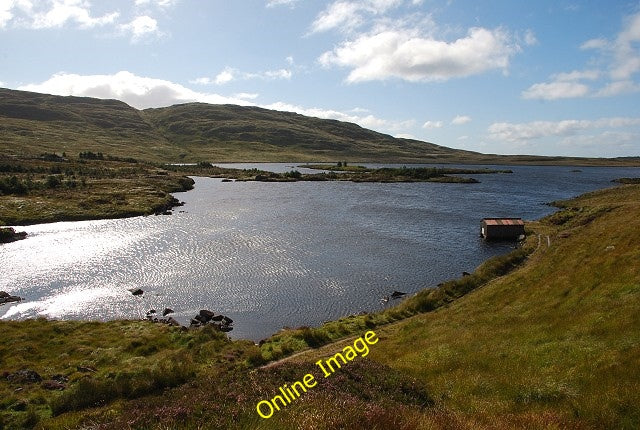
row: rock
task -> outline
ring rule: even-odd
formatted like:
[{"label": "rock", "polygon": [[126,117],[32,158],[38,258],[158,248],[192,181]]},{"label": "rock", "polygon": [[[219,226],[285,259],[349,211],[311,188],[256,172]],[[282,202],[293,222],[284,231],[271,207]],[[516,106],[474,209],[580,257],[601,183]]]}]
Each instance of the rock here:
[{"label": "rock", "polygon": [[462,271],[462,276],[464,277],[472,275],[468,272],[464,271],[463,273]]},{"label": "rock", "polygon": [[233,328],[232,326],[225,325],[223,325],[219,327],[219,330],[223,332],[228,332],[234,329]]},{"label": "rock", "polygon": [[41,387],[47,390],[56,390],[60,391],[65,389],[66,385],[57,381],[53,380],[47,380],[42,382]]},{"label": "rock", "polygon": [[165,320],[167,325],[174,326],[181,326],[181,324],[176,320],[172,317],[170,317]]},{"label": "rock", "polygon": [[222,320],[225,325],[229,325],[233,323],[233,320],[230,318],[226,316],[224,316]]},{"label": "rock", "polygon": [[162,314],[164,316],[168,315],[169,314],[174,313],[174,310],[170,308],[165,308]]},{"label": "rock", "polygon": [[97,372],[97,369],[91,366],[77,366],[77,370],[80,372],[87,373],[93,373]]},{"label": "rock", "polygon": [[14,228],[10,227],[0,227],[0,243],[9,243],[20,240],[24,239],[28,236],[26,232],[16,232]]},{"label": "rock", "polygon": [[217,315],[212,318],[213,321],[217,321],[218,322],[223,320],[224,316],[222,315]]},{"label": "rock", "polygon": [[32,370],[28,369],[24,369],[16,372],[7,376],[7,381],[18,384],[27,383],[37,383],[42,381],[42,377],[36,372]]},{"label": "rock", "polygon": [[65,383],[69,381],[69,378],[64,375],[60,374],[56,374],[51,377],[51,380],[56,381],[61,383]]},{"label": "rock", "polygon": [[14,296],[4,291],[0,291],[0,305],[2,304],[14,302],[18,302],[22,300],[22,298],[18,296]]},{"label": "rock", "polygon": [[232,180],[227,178],[224,179],[223,178],[221,182],[225,182],[224,183],[228,182],[232,182]]},{"label": "rock", "polygon": [[402,296],[406,295],[406,293],[395,290],[391,295],[391,296],[392,299],[396,299],[402,297]]},{"label": "rock", "polygon": [[191,319],[190,324],[190,326],[194,327],[198,327],[202,325],[201,321],[195,319]]},{"label": "rock", "polygon": [[142,289],[138,288],[133,288],[128,290],[135,296],[138,296],[143,294],[144,292]]},{"label": "rock", "polygon": [[215,317],[215,313],[209,310],[204,309],[206,310],[200,310],[199,314],[194,318],[205,324],[212,320]]}]

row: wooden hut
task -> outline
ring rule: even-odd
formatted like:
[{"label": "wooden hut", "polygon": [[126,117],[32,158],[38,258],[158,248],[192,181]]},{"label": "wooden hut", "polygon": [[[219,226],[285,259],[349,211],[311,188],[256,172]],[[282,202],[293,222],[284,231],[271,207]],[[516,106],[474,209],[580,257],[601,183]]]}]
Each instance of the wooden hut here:
[{"label": "wooden hut", "polygon": [[481,224],[481,236],[488,240],[517,240],[520,236],[525,234],[524,221],[520,218],[483,218]]}]

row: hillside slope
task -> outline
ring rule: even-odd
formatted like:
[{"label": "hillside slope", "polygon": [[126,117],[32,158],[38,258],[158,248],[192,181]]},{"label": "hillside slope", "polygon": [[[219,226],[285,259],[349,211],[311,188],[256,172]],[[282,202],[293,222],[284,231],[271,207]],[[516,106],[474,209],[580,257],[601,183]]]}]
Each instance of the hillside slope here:
[{"label": "hillside slope", "polygon": [[57,153],[68,152],[73,155],[86,151],[100,152],[114,156],[145,159],[172,158],[177,156],[176,151],[163,136],[159,134],[142,117],[139,111],[120,101],[80,97],[65,97],[10,90],[0,88],[0,149],[4,155],[29,156],[39,155],[43,153]]},{"label": "hillside slope", "polygon": [[254,107],[191,103],[163,108],[143,110],[143,114],[169,141],[188,152],[212,160],[228,159],[233,160],[272,161],[296,160],[301,161],[348,159],[373,160],[394,160],[415,161],[473,154],[424,142],[400,139],[366,129],[351,123],[308,117],[296,113],[275,111]]},{"label": "hillside slope", "polygon": [[614,165],[640,165],[640,157],[607,159],[529,156],[504,156],[464,151],[417,140],[397,138],[363,128],[355,124],[254,107],[192,103],[139,111],[120,101],[80,97],[62,97],[0,88],[0,151],[3,155],[26,157],[38,156],[44,153],[67,153],[73,156],[86,151],[99,152],[111,156],[157,162],[237,162],[248,161],[259,162],[354,161],[414,163],[513,164]]},{"label": "hillside slope", "polygon": [[[329,378],[322,378],[314,363],[355,342],[351,338],[308,351],[262,369],[260,350],[251,341],[230,341],[214,329],[189,330],[137,321],[92,322],[35,320],[23,322],[0,321],[4,341],[0,345],[0,395],[0,423],[10,428],[164,428],[359,429],[563,429],[640,428],[640,251],[636,238],[640,237],[640,185],[627,185],[594,193],[563,203],[564,210],[528,226],[534,246],[540,244],[524,265],[437,309],[382,327],[368,327],[369,316],[346,317],[342,324],[366,323],[355,332],[357,337],[372,328],[379,339],[367,354],[345,364]],[[265,420],[256,413],[256,403],[280,393],[279,389],[311,372],[318,376],[318,384]],[[319,329],[327,330],[340,322],[331,322]],[[409,298],[400,308],[412,304]]]}]

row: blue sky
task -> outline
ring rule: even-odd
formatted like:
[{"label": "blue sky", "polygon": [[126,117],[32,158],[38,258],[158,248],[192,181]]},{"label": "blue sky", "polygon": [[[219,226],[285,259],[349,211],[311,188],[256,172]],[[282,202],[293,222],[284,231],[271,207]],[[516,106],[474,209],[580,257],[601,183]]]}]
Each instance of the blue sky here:
[{"label": "blue sky", "polygon": [[410,137],[447,146],[490,153],[591,156],[640,156],[640,1],[622,1],[414,0],[205,0],[0,0],[0,86],[55,94],[120,99],[139,109],[195,101],[252,105],[353,122],[395,136]]}]

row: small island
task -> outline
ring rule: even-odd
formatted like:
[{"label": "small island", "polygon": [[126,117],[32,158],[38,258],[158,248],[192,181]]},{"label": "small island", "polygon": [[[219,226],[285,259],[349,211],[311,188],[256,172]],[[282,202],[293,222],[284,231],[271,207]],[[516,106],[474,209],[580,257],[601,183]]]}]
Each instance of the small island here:
[{"label": "small island", "polygon": [[[466,177],[456,176],[462,174],[482,174],[513,173],[509,170],[474,169],[429,167],[409,167],[393,168],[389,167],[373,168],[362,166],[350,166],[345,162],[340,162],[336,164],[305,164],[298,167],[322,171],[318,173],[302,173],[297,170],[281,173],[270,172],[256,169],[234,169],[218,167],[208,163],[201,163],[197,164],[198,174],[207,176],[224,178],[227,183],[231,178],[240,181],[280,182],[312,181],[337,181],[385,183],[396,182],[429,182],[452,183],[478,183],[478,179]],[[189,169],[193,172],[194,166]]]}]

